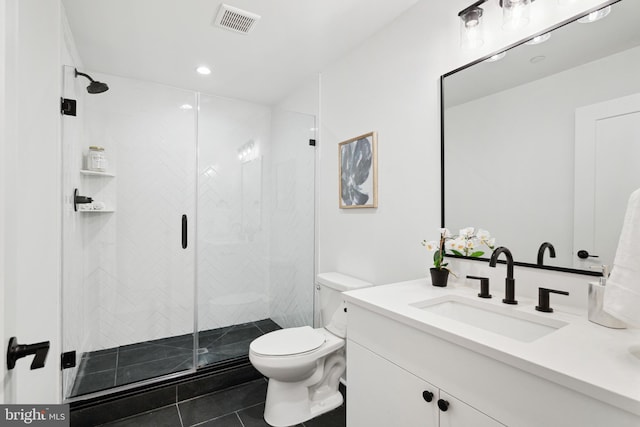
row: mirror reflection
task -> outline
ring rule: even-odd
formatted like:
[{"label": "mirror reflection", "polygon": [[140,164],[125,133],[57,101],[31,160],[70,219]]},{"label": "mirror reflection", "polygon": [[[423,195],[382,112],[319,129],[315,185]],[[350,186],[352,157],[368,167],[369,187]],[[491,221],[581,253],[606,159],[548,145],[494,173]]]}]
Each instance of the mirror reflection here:
[{"label": "mirror reflection", "polygon": [[454,231],[472,224],[491,231],[498,244],[510,248],[516,262],[593,272],[592,267],[612,264],[629,195],[640,186],[640,48],[640,27],[636,24],[640,11],[640,1],[622,0],[612,5],[605,19],[593,20],[588,17],[570,23],[513,48],[497,61],[486,60],[442,76],[444,173],[443,224]]}]

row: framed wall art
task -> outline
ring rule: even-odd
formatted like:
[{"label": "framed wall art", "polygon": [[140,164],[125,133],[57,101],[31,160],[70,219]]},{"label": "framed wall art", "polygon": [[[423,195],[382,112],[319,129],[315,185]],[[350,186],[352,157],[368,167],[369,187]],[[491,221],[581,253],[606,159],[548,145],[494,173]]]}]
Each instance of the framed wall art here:
[{"label": "framed wall art", "polygon": [[377,132],[371,132],[339,143],[339,207],[344,209],[357,208],[377,208]]}]

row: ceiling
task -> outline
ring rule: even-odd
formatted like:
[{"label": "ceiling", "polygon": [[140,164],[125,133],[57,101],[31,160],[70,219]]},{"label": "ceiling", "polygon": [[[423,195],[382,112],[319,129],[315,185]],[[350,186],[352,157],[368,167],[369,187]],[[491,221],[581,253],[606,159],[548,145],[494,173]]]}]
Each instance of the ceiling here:
[{"label": "ceiling", "polygon": [[[223,1],[217,0],[62,0],[84,69],[161,83],[177,87],[265,104],[273,104],[388,24],[419,0],[370,1],[365,0],[225,0],[226,4],[260,15],[260,19],[250,34],[240,34],[211,25]],[[204,63],[213,70],[210,76],[200,76],[194,69]]]}]

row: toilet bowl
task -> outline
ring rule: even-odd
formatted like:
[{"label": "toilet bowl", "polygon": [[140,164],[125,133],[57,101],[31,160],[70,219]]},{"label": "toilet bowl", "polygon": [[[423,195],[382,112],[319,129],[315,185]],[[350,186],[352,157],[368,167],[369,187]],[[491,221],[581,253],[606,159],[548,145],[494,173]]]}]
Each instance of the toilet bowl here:
[{"label": "toilet bowl", "polygon": [[250,361],[257,370],[269,379],[265,408],[264,418],[267,423],[275,427],[291,426],[308,420],[338,407],[343,403],[343,398],[338,389],[340,379],[344,374],[346,366],[345,348],[346,326],[346,306],[341,295],[344,291],[371,286],[371,284],[339,273],[324,273],[317,276],[321,316],[324,327],[314,329],[308,326],[284,329],[268,333],[256,339],[250,344],[249,355]]}]

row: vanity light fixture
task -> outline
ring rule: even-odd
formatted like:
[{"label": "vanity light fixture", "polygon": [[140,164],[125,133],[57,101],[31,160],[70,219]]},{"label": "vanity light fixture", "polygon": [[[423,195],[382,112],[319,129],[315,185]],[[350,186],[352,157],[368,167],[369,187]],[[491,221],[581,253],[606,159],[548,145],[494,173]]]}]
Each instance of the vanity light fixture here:
[{"label": "vanity light fixture", "polygon": [[472,49],[482,46],[484,42],[484,38],[482,21],[483,11],[479,6],[486,2],[488,0],[480,0],[459,12],[458,15],[460,19],[460,28],[461,46],[464,48],[468,48]]},{"label": "vanity light fixture", "polygon": [[211,69],[208,67],[203,65],[196,68],[196,72],[197,72],[202,75],[207,75],[211,74]]},{"label": "vanity light fixture", "polygon": [[543,43],[550,39],[551,35],[551,33],[550,32],[534,37],[525,43],[527,45],[535,45]]},{"label": "vanity light fixture", "polygon": [[503,10],[503,28],[506,30],[515,30],[524,27],[529,23],[530,17],[530,4],[535,0],[500,0],[500,5]]},{"label": "vanity light fixture", "polygon": [[[460,34],[461,46],[464,48],[474,48],[482,46],[484,41],[483,15],[484,11],[480,6],[489,0],[479,0],[458,13],[460,20]],[[508,30],[513,30],[521,28],[528,24],[530,19],[530,5],[534,0],[495,0],[503,10],[503,29]]]},{"label": "vanity light fixture", "polygon": [[578,20],[579,23],[592,23],[600,20],[604,18],[610,14],[611,10],[611,6],[610,5],[596,11],[590,13],[584,17]]},{"label": "vanity light fixture", "polygon": [[506,53],[506,51],[503,51],[488,58],[483,62],[495,62],[500,60],[505,57]]}]

